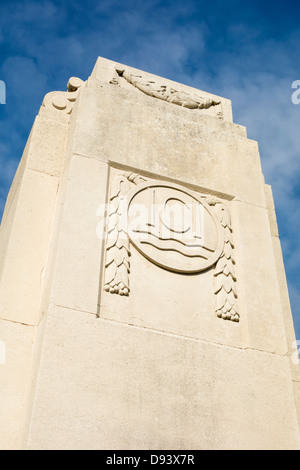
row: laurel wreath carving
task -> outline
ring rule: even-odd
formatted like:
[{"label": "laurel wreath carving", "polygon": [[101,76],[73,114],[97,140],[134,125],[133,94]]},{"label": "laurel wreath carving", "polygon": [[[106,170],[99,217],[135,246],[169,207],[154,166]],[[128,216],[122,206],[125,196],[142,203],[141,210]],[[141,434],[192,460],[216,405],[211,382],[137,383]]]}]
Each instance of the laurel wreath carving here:
[{"label": "laurel wreath carving", "polygon": [[207,200],[208,204],[213,205],[219,221],[223,229],[224,235],[224,246],[223,251],[214,268],[214,289],[216,309],[217,316],[221,318],[238,322],[240,317],[237,308],[237,298],[234,254],[234,247],[232,235],[232,231],[230,214],[227,206],[215,198],[211,198]]},{"label": "laurel wreath carving", "polygon": [[[126,208],[125,199],[128,192],[133,186],[147,181],[147,179],[135,173],[123,173],[116,176],[113,181],[109,203],[109,209],[107,227],[105,274],[104,290],[110,293],[128,296],[130,291],[129,281],[130,267],[130,243],[126,228],[123,223],[126,219]],[[215,305],[216,315],[220,318],[233,321],[238,322],[240,318],[237,307],[237,299],[234,252],[234,247],[232,235],[231,219],[229,211],[226,205],[216,198],[203,196],[210,206],[214,206],[215,213],[222,227],[224,236],[224,247],[221,255],[214,267],[214,285]]]},{"label": "laurel wreath carving", "polygon": [[129,283],[130,263],[129,259],[130,255],[130,244],[126,229],[123,223],[124,219],[124,199],[134,183],[136,185],[147,180],[140,175],[133,173],[124,173],[116,176],[113,182],[110,196],[107,229],[105,272],[105,279],[104,290],[107,292],[128,296],[130,290]]},{"label": "laurel wreath carving", "polygon": [[115,69],[118,76],[113,78],[110,82],[112,84],[118,84],[118,77],[122,77],[122,78],[142,92],[149,96],[189,109],[206,109],[217,106],[217,117],[223,119],[223,113],[221,109],[221,101],[213,97],[203,96],[193,93],[177,90],[167,84],[160,85],[153,80],[149,80],[140,75],[133,73],[121,66],[116,65]]}]

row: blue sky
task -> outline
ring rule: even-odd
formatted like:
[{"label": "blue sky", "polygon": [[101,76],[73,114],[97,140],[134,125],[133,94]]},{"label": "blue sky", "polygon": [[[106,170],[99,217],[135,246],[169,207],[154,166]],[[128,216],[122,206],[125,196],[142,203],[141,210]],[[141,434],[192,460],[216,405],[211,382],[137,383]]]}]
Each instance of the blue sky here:
[{"label": "blue sky", "polygon": [[258,141],[266,183],[272,185],[297,337],[300,341],[300,144],[300,106],[292,103],[292,82],[300,79],[300,4],[293,1],[238,1],[166,0],[162,1],[134,0],[62,1],[46,0],[38,2],[28,1],[0,0],[0,79],[6,83],[6,104],[0,106],[0,218],[10,185],[34,120],[45,94],[54,90],[65,90],[69,76],[77,76],[85,80],[90,75],[98,55],[232,99],[234,122],[247,127],[248,137]]}]

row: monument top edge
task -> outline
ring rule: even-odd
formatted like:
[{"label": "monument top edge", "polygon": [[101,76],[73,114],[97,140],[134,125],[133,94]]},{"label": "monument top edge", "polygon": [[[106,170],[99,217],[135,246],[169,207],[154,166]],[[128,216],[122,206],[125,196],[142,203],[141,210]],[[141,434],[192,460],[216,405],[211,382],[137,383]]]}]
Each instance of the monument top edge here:
[{"label": "monument top edge", "polygon": [[191,94],[195,96],[200,94],[205,99],[210,100],[216,104],[220,103],[222,107],[223,117],[225,121],[233,122],[231,100],[214,94],[182,83],[171,80],[161,76],[155,75],[146,71],[135,68],[131,66],[99,56],[98,57],[90,78],[111,83],[116,79],[116,74],[122,76],[123,72],[136,76],[141,77],[150,83],[154,83],[162,87],[166,86],[174,88],[180,92]]}]

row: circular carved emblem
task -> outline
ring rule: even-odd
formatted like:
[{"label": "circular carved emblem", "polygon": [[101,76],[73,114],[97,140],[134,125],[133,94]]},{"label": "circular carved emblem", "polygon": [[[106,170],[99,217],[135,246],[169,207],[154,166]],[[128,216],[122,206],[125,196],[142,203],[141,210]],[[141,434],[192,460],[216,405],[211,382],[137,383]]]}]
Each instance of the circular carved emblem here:
[{"label": "circular carved emblem", "polygon": [[186,273],[196,273],[207,269],[214,265],[222,253],[223,245],[223,239],[221,227],[210,207],[203,198],[197,196],[188,190],[174,184],[155,182],[146,182],[139,185],[129,193],[127,198],[128,204],[127,208],[128,224],[127,230],[130,241],[140,253],[159,266],[172,271]]}]

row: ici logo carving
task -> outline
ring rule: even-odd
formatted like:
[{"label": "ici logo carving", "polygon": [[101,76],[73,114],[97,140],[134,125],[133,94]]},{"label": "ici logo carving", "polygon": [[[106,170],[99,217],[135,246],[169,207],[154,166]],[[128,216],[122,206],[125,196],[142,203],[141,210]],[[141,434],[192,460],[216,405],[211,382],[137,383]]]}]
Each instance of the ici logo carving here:
[{"label": "ici logo carving", "polygon": [[222,235],[215,217],[206,203],[197,198],[189,192],[180,187],[157,182],[146,182],[133,189],[127,196],[127,204],[128,236],[132,244],[147,258],[156,264],[168,270],[185,273],[190,273],[202,271],[214,264],[221,253],[222,247]]}]

